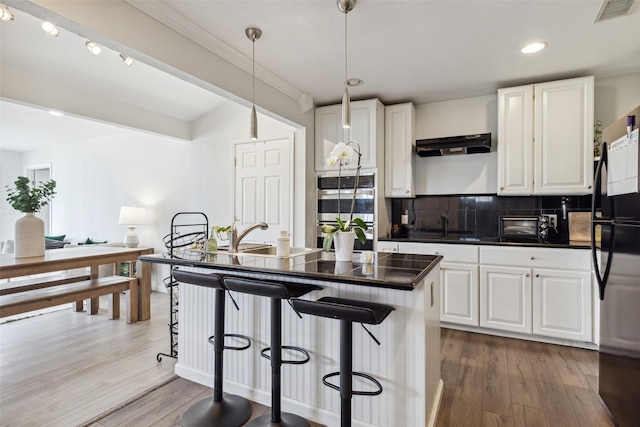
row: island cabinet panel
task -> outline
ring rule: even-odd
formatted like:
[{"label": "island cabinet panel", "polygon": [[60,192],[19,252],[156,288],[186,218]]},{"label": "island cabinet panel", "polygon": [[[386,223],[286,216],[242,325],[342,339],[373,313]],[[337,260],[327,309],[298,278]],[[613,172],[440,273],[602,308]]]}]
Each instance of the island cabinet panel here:
[{"label": "island cabinet panel", "polygon": [[[354,426],[434,426],[442,388],[440,373],[440,272],[436,265],[413,291],[330,282],[307,281],[323,286],[323,290],[312,292],[302,298],[315,300],[324,296],[333,296],[388,304],[396,308],[380,325],[366,325],[381,343],[377,345],[360,325],[353,324],[353,369],[374,376],[385,388],[381,395],[373,397],[360,396],[353,399]],[[283,410],[329,426],[339,426],[340,393],[323,385],[321,379],[324,374],[339,370],[339,321],[306,315],[301,320],[283,300],[283,344],[303,347],[311,353],[311,362],[304,365],[284,365],[282,372]],[[271,368],[268,360],[260,357],[260,349],[269,346],[269,299],[234,292],[239,311],[227,299],[225,333],[245,334],[253,340],[249,350],[225,352],[224,369],[224,392],[238,394],[265,405],[270,405]],[[184,378],[213,387],[213,349],[206,339],[213,334],[213,313],[214,292],[209,289],[186,285],[180,287],[179,352],[176,373]],[[361,389],[369,386],[356,379],[353,386]],[[294,357],[284,350],[283,357]]]}]

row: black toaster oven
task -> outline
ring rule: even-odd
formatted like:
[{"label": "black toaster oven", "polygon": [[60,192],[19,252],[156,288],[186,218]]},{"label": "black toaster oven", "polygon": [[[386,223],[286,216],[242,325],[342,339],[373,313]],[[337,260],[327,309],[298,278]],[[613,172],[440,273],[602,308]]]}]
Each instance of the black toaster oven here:
[{"label": "black toaster oven", "polygon": [[533,216],[508,215],[499,217],[499,236],[502,241],[524,242],[531,241],[545,241],[549,235],[549,217],[545,215]]}]

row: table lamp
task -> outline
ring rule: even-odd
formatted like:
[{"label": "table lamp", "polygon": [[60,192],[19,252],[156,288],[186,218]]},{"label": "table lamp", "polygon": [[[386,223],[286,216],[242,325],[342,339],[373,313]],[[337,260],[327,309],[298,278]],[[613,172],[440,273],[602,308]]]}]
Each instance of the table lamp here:
[{"label": "table lamp", "polygon": [[121,206],[118,224],[128,225],[128,231],[124,238],[124,245],[129,248],[134,248],[139,245],[140,241],[135,229],[135,225],[145,224],[146,212],[145,207],[127,206]]}]

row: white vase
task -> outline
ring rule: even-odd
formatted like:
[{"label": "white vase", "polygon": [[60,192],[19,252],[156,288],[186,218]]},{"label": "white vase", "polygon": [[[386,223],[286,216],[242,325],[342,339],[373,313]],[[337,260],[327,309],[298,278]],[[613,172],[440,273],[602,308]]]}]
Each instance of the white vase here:
[{"label": "white vase", "polygon": [[339,231],[335,233],[333,241],[335,250],[336,261],[340,262],[343,261],[352,261],[355,237],[355,232],[352,231],[346,232]]},{"label": "white vase", "polygon": [[44,221],[40,218],[36,217],[33,212],[27,212],[24,216],[16,221],[15,226],[15,258],[22,258],[44,256],[45,252],[44,225]]}]

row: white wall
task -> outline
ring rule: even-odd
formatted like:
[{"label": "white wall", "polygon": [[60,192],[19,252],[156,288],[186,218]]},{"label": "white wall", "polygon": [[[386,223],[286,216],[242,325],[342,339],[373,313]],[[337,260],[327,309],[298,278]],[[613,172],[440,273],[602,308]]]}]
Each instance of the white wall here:
[{"label": "white wall", "polygon": [[[414,173],[416,195],[453,194],[495,194],[497,190],[497,122],[497,94],[478,97],[416,105],[416,139],[483,133],[492,132],[492,148],[490,153],[428,158],[416,158]],[[595,80],[594,98],[595,102],[594,120],[602,120],[604,128],[632,109],[640,104],[640,73],[630,75],[605,79]]]},{"label": "white wall", "polygon": [[0,241],[12,239],[14,235],[14,225],[16,220],[20,218],[21,214],[12,208],[6,200],[7,196],[7,191],[5,186],[10,185],[13,189],[14,183],[18,176],[25,176],[25,171],[22,162],[22,157],[21,153],[12,151],[0,150],[0,193],[1,197],[0,204]]},{"label": "white wall", "polygon": [[490,153],[421,158],[416,156],[414,174],[416,194],[470,194],[495,193],[497,186],[497,154],[495,148],[497,137],[497,94],[485,96],[424,104],[416,106],[416,139],[484,133],[492,133],[492,148]]},{"label": "white wall", "polygon": [[[165,250],[162,238],[170,232],[171,219],[176,213],[188,211],[205,212],[211,225],[228,225],[233,220],[232,191],[231,187],[234,172],[232,156],[234,141],[246,141],[249,131],[250,109],[229,102],[193,123],[194,140],[190,142],[124,129],[119,135],[82,141],[24,153],[2,151],[2,186],[12,183],[28,164],[52,163],[53,179],[57,180],[57,193],[52,204],[52,234],[64,234],[73,242],[83,242],[86,238],[116,242],[122,240],[127,231],[127,226],[117,224],[120,206],[127,205],[145,206],[147,210],[147,224],[136,227],[143,246],[154,248],[157,253]],[[259,135],[261,139],[293,137],[295,128],[259,114]],[[19,216],[3,199],[1,203],[2,239],[13,239],[13,224]],[[162,287],[162,279],[167,275],[166,268],[155,266],[153,276],[154,288]],[[295,155],[304,156],[304,142],[294,145]],[[304,227],[296,238],[304,242]],[[304,176],[304,168],[298,168],[296,176]]]},{"label": "white wall", "polygon": [[[595,80],[594,85],[595,98],[594,115],[594,119],[603,121],[602,130],[640,104],[640,73],[630,75],[613,78]],[[636,118],[637,123],[640,118]]]}]

